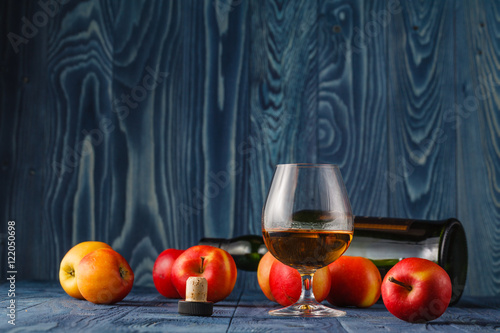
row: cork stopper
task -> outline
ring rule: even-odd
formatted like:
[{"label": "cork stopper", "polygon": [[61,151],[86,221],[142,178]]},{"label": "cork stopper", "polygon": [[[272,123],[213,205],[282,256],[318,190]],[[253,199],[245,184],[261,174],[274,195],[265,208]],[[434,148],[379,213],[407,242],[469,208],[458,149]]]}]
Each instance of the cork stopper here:
[{"label": "cork stopper", "polygon": [[207,302],[207,295],[208,287],[206,279],[203,277],[188,277],[186,284],[186,301],[191,302]]},{"label": "cork stopper", "polygon": [[179,301],[178,306],[178,310],[179,314],[185,315],[202,316],[211,316],[213,312],[213,302],[207,302],[207,298],[208,286],[206,279],[203,277],[188,277],[186,284],[186,297],[185,301]]}]

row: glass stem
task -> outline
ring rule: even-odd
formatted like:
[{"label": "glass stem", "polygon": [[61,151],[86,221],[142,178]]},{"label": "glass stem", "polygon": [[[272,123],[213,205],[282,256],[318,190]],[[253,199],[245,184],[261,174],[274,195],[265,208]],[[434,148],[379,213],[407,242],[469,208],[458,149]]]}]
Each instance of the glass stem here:
[{"label": "glass stem", "polygon": [[308,274],[302,274],[301,272],[302,284],[302,289],[300,297],[298,301],[296,302],[299,304],[317,304],[317,302],[313,293],[313,277],[314,273]]}]

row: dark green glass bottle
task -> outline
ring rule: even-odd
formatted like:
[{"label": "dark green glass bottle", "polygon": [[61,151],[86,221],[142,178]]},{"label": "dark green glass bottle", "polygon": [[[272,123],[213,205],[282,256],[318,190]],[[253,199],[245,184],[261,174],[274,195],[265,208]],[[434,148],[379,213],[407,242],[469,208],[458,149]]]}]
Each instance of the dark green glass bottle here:
[{"label": "dark green glass bottle", "polygon": [[[465,287],[468,263],[468,254],[466,236],[462,224],[457,219],[453,218],[442,220],[423,220],[396,218],[355,216],[354,221],[354,233],[353,240],[344,255],[365,257],[373,261],[378,268],[383,278],[388,270],[401,260],[410,257],[417,257],[430,260],[440,265],[449,274],[452,284],[452,296],[450,305],[455,304],[460,298]],[[232,239],[214,239],[206,238],[201,240],[200,244],[210,245],[222,248],[229,252],[235,260],[237,267],[244,270],[257,270],[259,260],[267,252],[262,236],[243,236]],[[331,220],[329,212],[301,211],[294,214],[294,219],[320,222],[324,219]]]},{"label": "dark green glass bottle", "polygon": [[250,235],[246,235],[231,239],[217,238],[204,238],[200,240],[199,245],[211,245],[225,250],[232,256],[235,261],[236,265],[239,269],[250,271],[256,271],[260,260],[267,251],[267,249],[263,241],[262,236]]}]

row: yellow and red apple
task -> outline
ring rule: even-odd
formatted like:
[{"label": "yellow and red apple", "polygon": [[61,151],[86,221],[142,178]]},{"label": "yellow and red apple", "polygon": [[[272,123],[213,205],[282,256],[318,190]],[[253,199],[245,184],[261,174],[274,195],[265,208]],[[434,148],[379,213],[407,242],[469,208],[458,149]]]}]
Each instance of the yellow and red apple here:
[{"label": "yellow and red apple", "polygon": [[212,246],[204,245],[198,245],[189,248],[177,257],[172,267],[171,279],[173,284],[181,297],[185,299],[186,285],[187,279],[192,276],[197,277],[204,277],[207,281],[208,290],[207,295],[207,301],[218,302],[230,295],[235,285],[237,277],[237,269],[233,257],[226,251]]},{"label": "yellow and red apple", "polygon": [[67,294],[78,299],[84,299],[77,286],[77,267],[83,257],[97,249],[104,248],[112,248],[108,244],[96,241],[86,241],[76,245],[69,250],[63,258],[60,265],[59,276],[60,284]]},{"label": "yellow and red apple", "polygon": [[261,289],[267,298],[272,301],[276,303],[276,300],[272,294],[270,287],[269,278],[270,272],[272,265],[277,259],[268,251],[261,259],[258,266],[257,273],[258,283]]},{"label": "yellow and red apple", "polygon": [[111,304],[120,301],[128,295],[132,288],[134,279],[134,273],[125,259],[117,252],[108,248],[100,248],[86,255],[78,264],[76,277],[78,288],[84,298],[92,303],[101,304]]},{"label": "yellow and red apple", "polygon": [[353,306],[361,308],[369,307],[376,303],[380,296],[380,291],[382,279],[379,271],[373,262],[368,259],[362,257],[342,256],[328,266],[331,277],[331,288],[328,296],[327,301],[333,305],[342,307],[347,306]]},{"label": "yellow and red apple", "polygon": [[159,293],[168,298],[180,298],[180,296],[172,282],[171,278],[172,272],[172,268],[175,261],[185,250],[180,250],[171,248],[163,251],[157,258],[154,265],[153,270],[153,281],[155,286]]},{"label": "yellow and red apple", "polygon": [[431,321],[439,317],[444,313],[448,306],[452,295],[452,287],[450,277],[442,267],[431,261],[420,258],[406,258],[399,262],[389,270],[383,280],[381,290],[383,301],[389,312],[398,318],[408,322],[414,323]]}]

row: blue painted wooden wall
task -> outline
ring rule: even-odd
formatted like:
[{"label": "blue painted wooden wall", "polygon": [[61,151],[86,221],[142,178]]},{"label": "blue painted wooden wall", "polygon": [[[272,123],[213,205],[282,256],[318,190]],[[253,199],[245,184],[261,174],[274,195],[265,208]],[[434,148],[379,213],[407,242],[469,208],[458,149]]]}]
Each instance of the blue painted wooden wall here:
[{"label": "blue painted wooden wall", "polygon": [[456,216],[464,223],[469,241],[470,265],[466,293],[474,295],[500,295],[500,68],[500,4],[493,1],[304,0],[300,1],[268,0],[74,1],[42,2],[10,0],[1,2],[0,89],[0,215],[4,232],[7,220],[16,220],[19,276],[26,279],[56,279],[60,259],[72,245],[90,238],[107,242],[129,259],[140,285],[151,284],[151,268],[158,253],[168,247],[187,248],[204,236],[228,237],[260,233],[260,213],[275,164],[290,162],[319,162],[340,164],[355,214],[438,219]]}]

